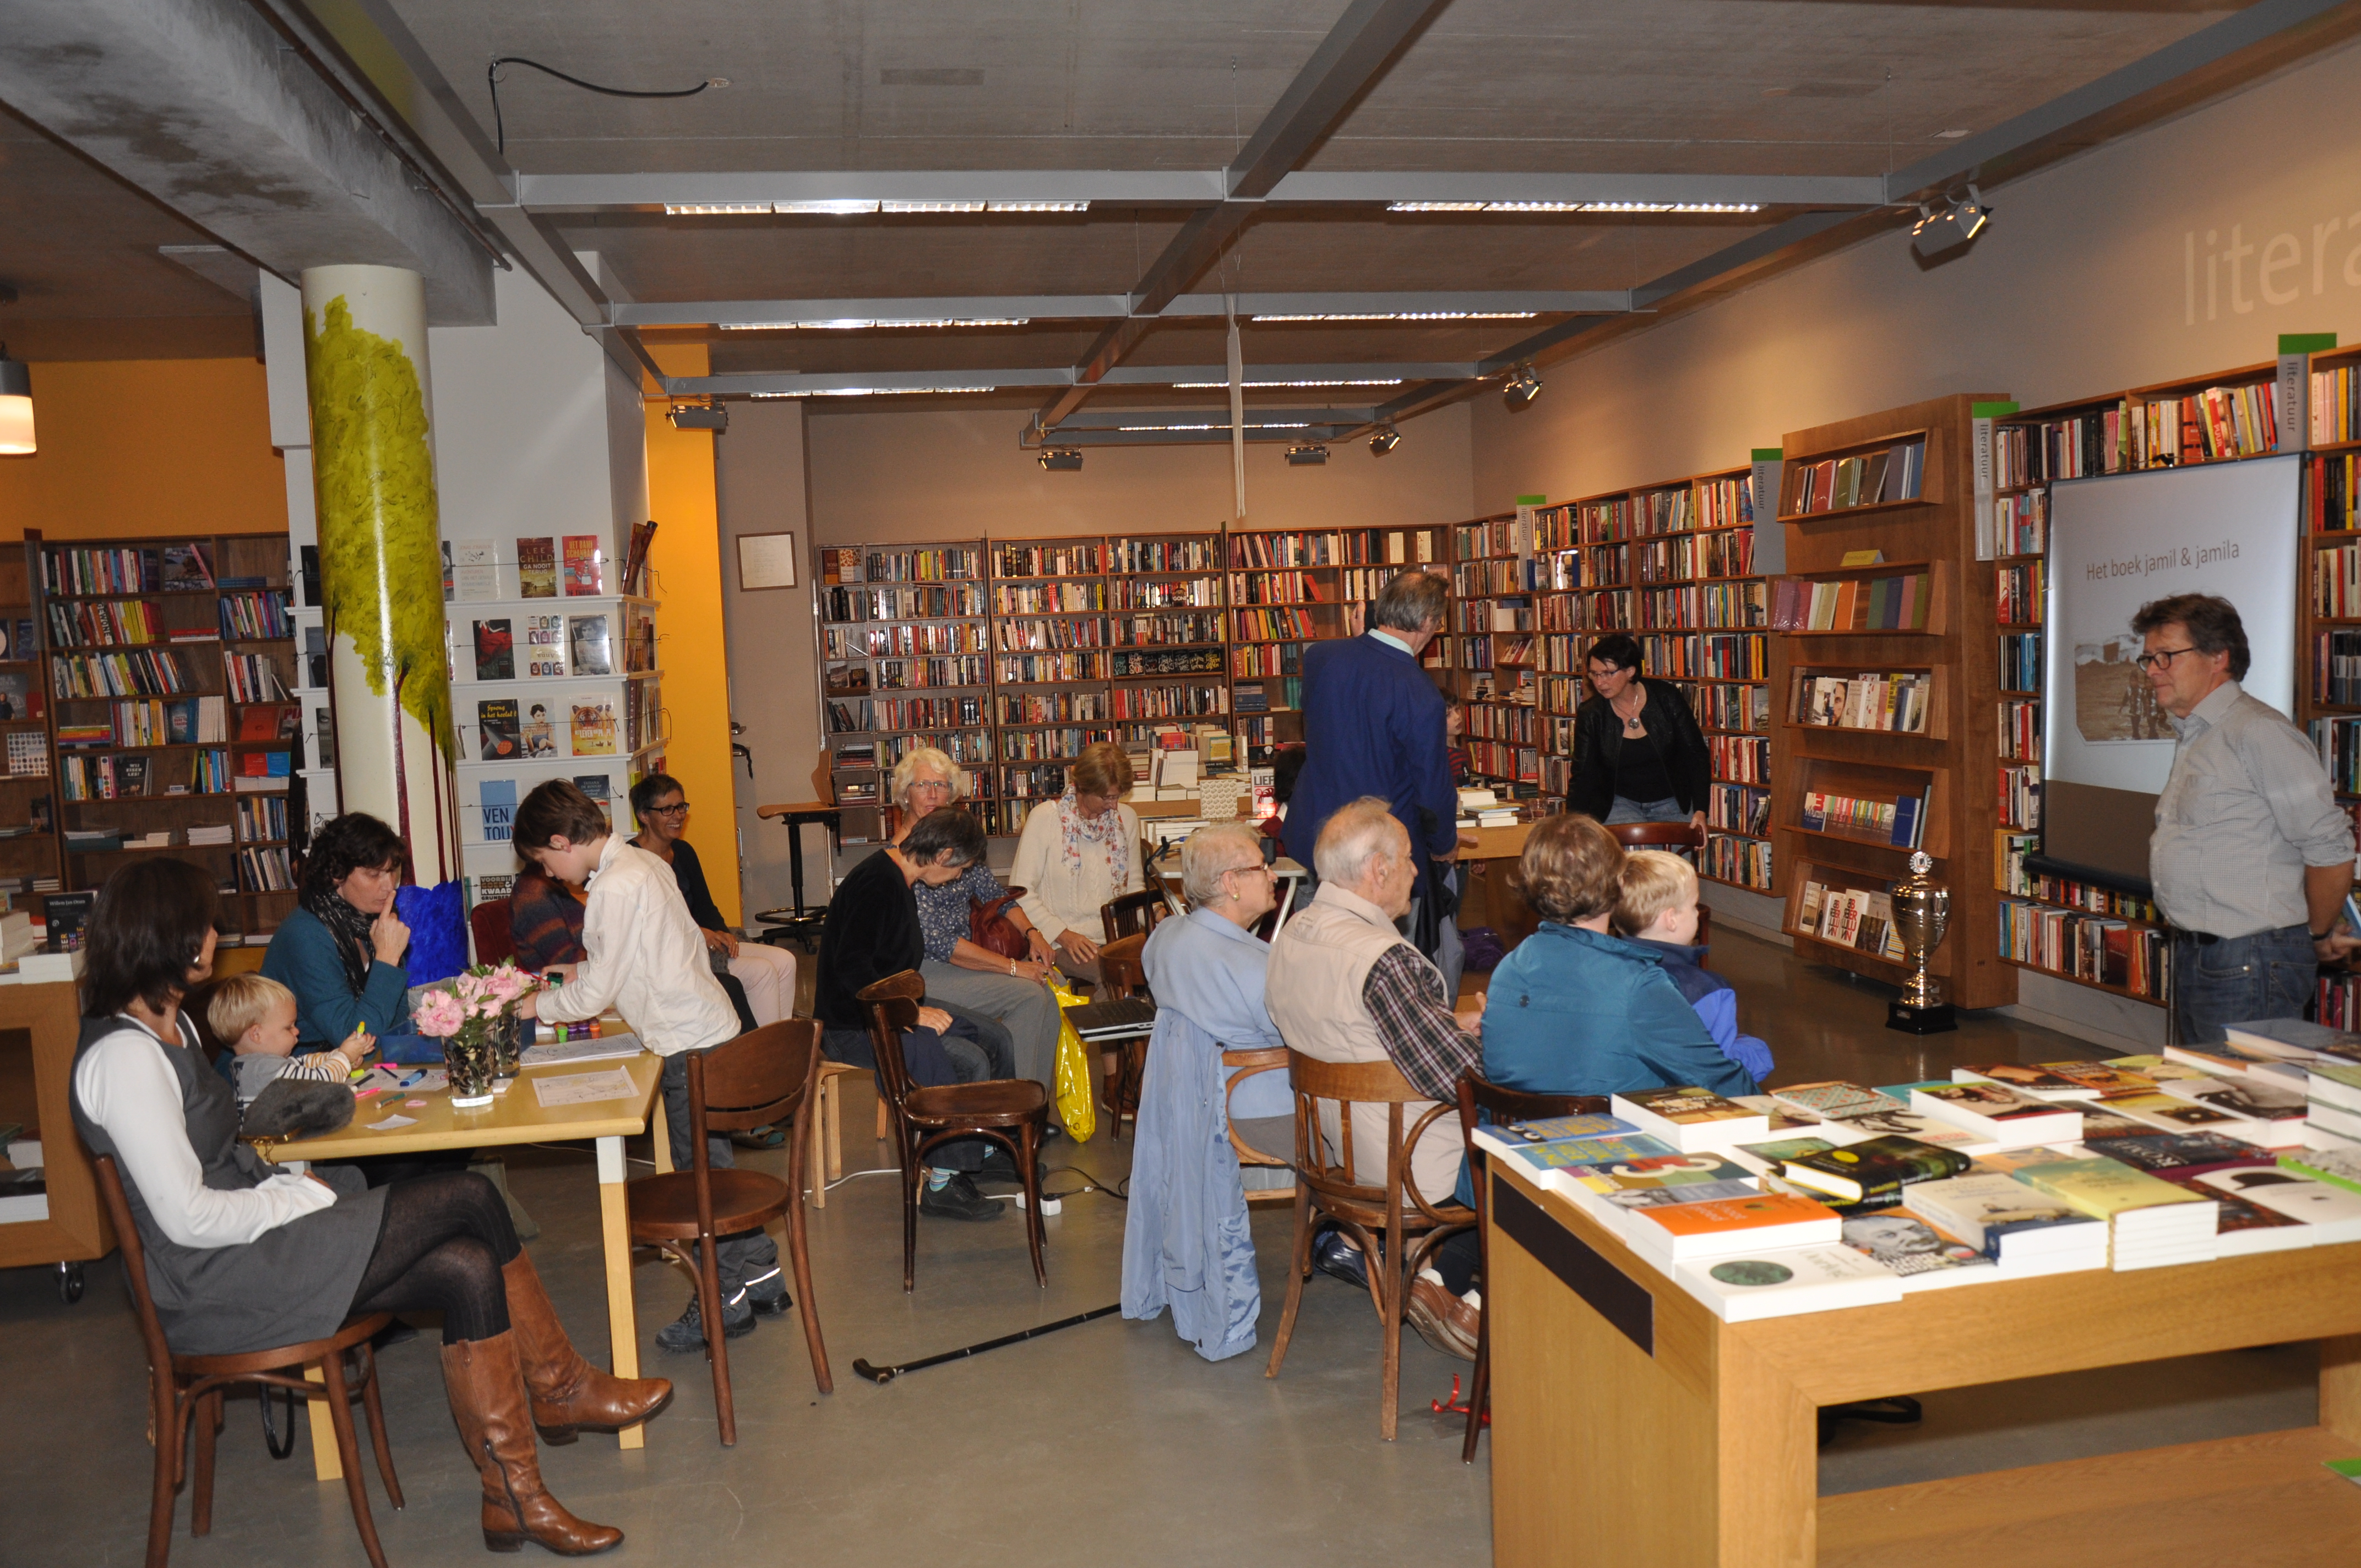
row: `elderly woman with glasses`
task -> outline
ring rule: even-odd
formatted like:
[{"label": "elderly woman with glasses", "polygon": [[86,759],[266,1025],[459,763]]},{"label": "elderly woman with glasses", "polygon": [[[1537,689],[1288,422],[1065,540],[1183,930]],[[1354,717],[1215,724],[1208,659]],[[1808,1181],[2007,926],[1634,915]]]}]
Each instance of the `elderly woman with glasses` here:
[{"label": "elderly woman with glasses", "polygon": [[715,903],[697,852],[683,838],[690,808],[679,780],[659,772],[644,777],[631,788],[631,801],[642,830],[630,842],[667,862],[718,972],[726,972],[742,984],[752,1022],[756,1027],[793,1016],[796,994],[796,959],[793,953],[769,944],[747,940],[729,926]]},{"label": "elderly woman with glasses", "polygon": [[[971,901],[991,905],[1006,898],[1006,891],[981,858],[959,878],[938,886],[915,885],[924,950],[921,970],[929,1001],[994,1020],[1010,1034],[1016,1075],[1042,1083],[1055,1106],[1055,1061],[1060,1025],[1058,1004],[1043,981],[1053,959],[1052,947],[1020,905],[1011,904],[1004,915],[1027,939],[1028,951],[1024,959],[1005,958],[971,939]],[[901,845],[918,820],[959,800],[961,773],[955,762],[939,749],[925,746],[907,752],[895,766],[891,778],[891,797],[902,818],[893,843]]]}]

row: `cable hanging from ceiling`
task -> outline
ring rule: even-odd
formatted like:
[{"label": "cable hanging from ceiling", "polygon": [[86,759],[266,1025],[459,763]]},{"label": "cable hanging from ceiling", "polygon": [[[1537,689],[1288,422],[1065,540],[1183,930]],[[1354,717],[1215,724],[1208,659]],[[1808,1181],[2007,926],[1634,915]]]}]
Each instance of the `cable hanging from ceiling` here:
[{"label": "cable hanging from ceiling", "polygon": [[709,89],[728,86],[728,78],[709,78],[690,88],[675,90],[632,90],[599,84],[572,75],[526,57],[494,57],[487,66],[487,81],[495,121],[497,151],[505,153],[505,128],[499,98],[501,67],[510,64],[524,65],[582,89],[612,97],[644,99],[677,99],[697,95]]}]

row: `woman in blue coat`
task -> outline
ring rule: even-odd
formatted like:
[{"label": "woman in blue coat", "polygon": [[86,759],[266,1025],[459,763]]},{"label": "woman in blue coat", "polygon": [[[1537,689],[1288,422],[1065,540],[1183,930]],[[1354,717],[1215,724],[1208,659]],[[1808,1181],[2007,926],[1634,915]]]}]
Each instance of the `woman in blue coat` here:
[{"label": "woman in blue coat", "polygon": [[393,907],[407,848],[390,827],[368,814],[349,813],[332,821],[318,832],[303,861],[298,905],[273,933],[261,972],[289,987],[298,1002],[299,1053],[329,1048],[347,1038],[357,1027],[368,1029],[388,1061],[440,1062],[440,1042],[419,1036],[410,1017],[406,958],[411,933]]}]

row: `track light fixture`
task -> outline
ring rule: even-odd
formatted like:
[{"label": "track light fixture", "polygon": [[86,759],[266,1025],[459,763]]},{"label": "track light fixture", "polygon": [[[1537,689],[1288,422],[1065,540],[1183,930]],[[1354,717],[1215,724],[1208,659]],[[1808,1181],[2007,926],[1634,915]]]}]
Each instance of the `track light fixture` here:
[{"label": "track light fixture", "polygon": [[1976,237],[1993,216],[1993,209],[1984,202],[1975,185],[1968,184],[1965,195],[1946,196],[1939,211],[1930,203],[1919,203],[1920,217],[1910,231],[1913,247],[1921,258],[1935,258],[1965,245]]},{"label": "track light fixture", "polygon": [[1076,448],[1049,448],[1042,451],[1038,460],[1042,468],[1049,471],[1080,471],[1083,466],[1083,454]]},{"label": "track light fixture", "polygon": [[1369,437],[1369,447],[1373,455],[1382,456],[1395,447],[1400,440],[1400,431],[1391,425],[1387,425],[1380,428]]},{"label": "track light fixture", "polygon": [[1530,364],[1518,366],[1503,388],[1504,406],[1512,411],[1529,404],[1542,389],[1542,381]]},{"label": "track light fixture", "polygon": [[726,407],[718,403],[708,406],[676,404],[668,409],[668,418],[676,430],[708,430],[718,433],[726,432],[729,425],[729,414]]},{"label": "track light fixture", "polygon": [[1329,449],[1325,444],[1308,444],[1290,446],[1284,456],[1289,466],[1324,466],[1329,459]]}]

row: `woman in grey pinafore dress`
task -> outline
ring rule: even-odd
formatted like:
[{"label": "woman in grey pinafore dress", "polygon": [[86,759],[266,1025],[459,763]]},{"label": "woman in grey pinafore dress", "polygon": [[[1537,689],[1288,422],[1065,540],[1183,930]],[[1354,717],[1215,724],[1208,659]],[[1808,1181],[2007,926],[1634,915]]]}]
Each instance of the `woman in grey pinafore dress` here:
[{"label": "woman in grey pinafore dress", "polygon": [[603,1551],[621,1542],[621,1531],[577,1519],[548,1494],[539,1473],[533,1429],[563,1442],[582,1429],[609,1431],[645,1420],[670,1400],[668,1381],[613,1379],[575,1353],[491,1183],[469,1172],[446,1172],[367,1190],[356,1172],[279,1172],[237,1141],[238,1113],[231,1087],[204,1063],[181,1002],[210,973],[215,947],[213,878],[189,862],[161,857],[125,866],[103,887],[88,923],[83,1025],[71,1084],[74,1124],[92,1152],[115,1160],[146,1253],[148,1280],[168,1343],[183,1354],[231,1354],[325,1338],[355,1312],[436,1310],[444,1314],[443,1369],[453,1414],[482,1482],[482,1526],[488,1548],[512,1552],[528,1538],[567,1556]]}]

